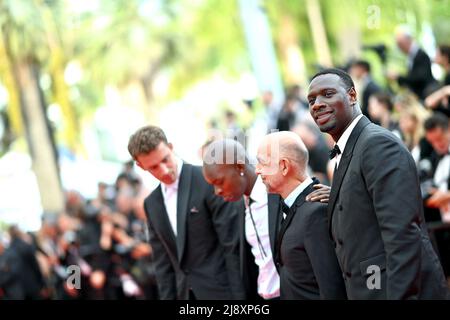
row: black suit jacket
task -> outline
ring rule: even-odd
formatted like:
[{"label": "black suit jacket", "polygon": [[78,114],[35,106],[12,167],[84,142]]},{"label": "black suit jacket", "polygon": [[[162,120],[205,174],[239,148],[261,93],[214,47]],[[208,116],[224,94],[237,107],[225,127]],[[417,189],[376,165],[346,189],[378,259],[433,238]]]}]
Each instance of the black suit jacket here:
[{"label": "black suit jacket", "polygon": [[153,248],[153,254],[155,266],[155,272],[160,299],[188,299],[190,289],[197,299],[245,299],[245,293],[239,273],[239,236],[236,231],[238,227],[238,207],[233,203],[227,203],[214,194],[214,189],[203,178],[201,168],[184,163],[182,169],[179,182],[177,198],[177,236],[175,236],[170,224],[164,203],[161,186],[154,190],[146,199],[144,204],[149,226],[150,243]]},{"label": "black suit jacket", "polygon": [[[240,249],[240,272],[245,288],[247,296],[247,299],[252,300],[256,299],[257,300],[262,298],[258,295],[257,286],[257,281],[259,273],[259,269],[255,262],[255,258],[251,251],[251,247],[246,239],[245,230],[245,206],[243,200],[241,203],[241,211],[242,213],[239,219]],[[268,194],[268,223],[270,243],[272,254],[272,258],[275,259],[276,239],[280,222],[280,196],[276,194]]]},{"label": "black suit jacket", "polygon": [[340,268],[338,264],[333,245],[329,237],[327,226],[326,204],[315,202],[306,202],[305,197],[314,190],[313,185],[320,182],[315,179],[297,198],[285,220],[282,222],[278,237],[277,264],[280,274],[280,296],[282,300],[297,299],[346,299],[345,287]]},{"label": "black suit jacket", "polygon": [[419,49],[414,59],[411,67],[406,76],[399,76],[398,81],[399,85],[408,87],[422,100],[426,98],[426,94],[425,89],[431,84],[435,81],[431,69],[431,61],[427,54],[421,49]]},{"label": "black suit jacket", "polygon": [[[370,122],[366,117],[362,117],[350,135],[333,180],[328,208],[331,235],[336,245],[336,253],[343,273],[349,299],[407,299],[411,298],[442,299],[449,293],[440,263],[430,242],[423,216],[423,209],[416,167],[413,158],[398,138],[387,130]],[[368,283],[375,284],[375,273],[379,274],[380,288],[369,289]],[[371,266],[379,267],[379,272],[371,271]]]},{"label": "black suit jacket", "polygon": [[21,280],[21,272],[23,269],[21,265],[21,260],[17,253],[10,248],[7,248],[0,256],[0,300],[21,300],[25,299],[25,294],[23,286]]},{"label": "black suit jacket", "polygon": [[45,287],[45,282],[39,265],[36,256],[36,251],[34,247],[20,238],[15,238],[10,242],[9,250],[14,251],[17,255],[20,261],[18,265],[20,268],[20,279],[25,295],[26,299],[41,299],[40,291]]}]

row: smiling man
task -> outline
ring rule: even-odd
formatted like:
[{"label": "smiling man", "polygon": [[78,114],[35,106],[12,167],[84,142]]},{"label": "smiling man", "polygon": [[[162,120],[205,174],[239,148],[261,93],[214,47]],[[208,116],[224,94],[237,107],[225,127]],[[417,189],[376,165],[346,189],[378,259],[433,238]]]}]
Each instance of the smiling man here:
[{"label": "smiling man", "polygon": [[347,73],[338,69],[326,69],[313,76],[309,87],[308,98],[310,113],[321,131],[330,134],[335,142],[331,155],[335,164],[335,170],[328,207],[328,222],[339,263],[343,273],[349,299],[443,299],[448,297],[448,288],[438,259],[430,242],[423,216],[423,208],[415,163],[409,152],[395,136],[387,130],[372,123],[361,113],[352,79]]},{"label": "smiling man", "polygon": [[168,300],[205,299],[214,300],[245,299],[245,293],[239,273],[238,237],[236,231],[238,224],[238,212],[235,204],[225,202],[214,194],[214,189],[204,181],[201,168],[185,163],[174,154],[173,147],[159,127],[147,126],[140,129],[130,137],[128,148],[129,152],[139,167],[153,175],[161,183],[146,199],[144,205],[149,228],[150,242],[152,246],[155,265],[155,271],[160,299]]}]

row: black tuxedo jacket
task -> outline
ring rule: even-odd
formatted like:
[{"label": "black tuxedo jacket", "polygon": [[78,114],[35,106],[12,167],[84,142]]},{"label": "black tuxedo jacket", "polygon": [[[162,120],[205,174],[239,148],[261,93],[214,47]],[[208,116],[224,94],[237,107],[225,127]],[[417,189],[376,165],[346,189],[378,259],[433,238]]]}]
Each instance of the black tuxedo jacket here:
[{"label": "black tuxedo jacket", "polygon": [[414,59],[411,67],[408,72],[406,76],[399,76],[398,81],[399,85],[406,86],[408,87],[422,100],[426,98],[426,88],[431,84],[436,81],[432,75],[431,66],[431,61],[427,54],[421,49],[419,49]]},{"label": "black tuxedo jacket", "polygon": [[[387,130],[370,122],[366,117],[362,117],[352,132],[343,152],[338,168],[333,179],[328,209],[329,230],[335,243],[338,260],[343,273],[349,299],[443,299],[448,293],[448,288],[437,256],[430,242],[423,216],[423,209],[416,167],[413,158],[400,140]],[[380,284],[379,288],[373,286],[376,282],[375,274],[379,274]]]},{"label": "black tuxedo jacket", "polygon": [[184,163],[182,169],[180,177],[177,198],[177,237],[173,232],[164,203],[161,186],[155,189],[147,198],[144,204],[149,226],[150,243],[152,247],[155,266],[155,272],[160,299],[189,299],[189,291],[191,290],[196,299],[245,299],[245,293],[239,273],[239,236],[237,232],[238,226],[238,206],[234,203],[227,203],[214,194],[214,189],[203,178],[201,168]]},{"label": "black tuxedo jacket", "polygon": [[290,212],[282,222],[278,237],[277,263],[280,273],[280,291],[282,300],[295,299],[346,299],[345,286],[334,248],[328,233],[328,225],[326,212],[327,208],[326,204],[315,202],[306,202],[305,197],[314,190],[313,185],[320,182],[315,179],[299,196],[290,209]]}]

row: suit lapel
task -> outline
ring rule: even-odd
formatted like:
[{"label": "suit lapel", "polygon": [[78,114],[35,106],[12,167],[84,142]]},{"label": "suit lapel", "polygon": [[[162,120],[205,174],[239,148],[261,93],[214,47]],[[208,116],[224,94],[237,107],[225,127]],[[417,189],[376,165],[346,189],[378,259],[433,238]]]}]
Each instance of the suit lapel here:
[{"label": "suit lapel", "polygon": [[184,250],[185,245],[187,217],[188,211],[188,205],[190,194],[191,189],[192,171],[192,166],[183,162],[178,189],[177,196],[177,241],[178,257],[180,263],[182,258]]},{"label": "suit lapel", "polygon": [[268,194],[268,216],[270,245],[272,252],[274,258],[275,256],[277,235],[281,221],[280,216],[280,196],[275,194]]},{"label": "suit lapel", "polygon": [[[277,239],[277,260],[280,261],[280,256],[281,252],[280,248],[281,246],[282,240],[287,229],[296,213],[297,213],[298,208],[302,206],[304,203],[307,195],[313,191],[313,185],[319,182],[315,178],[312,183],[304,190],[302,191],[295,201],[291,208],[291,211],[289,215],[284,220],[281,224],[280,230]],[[281,198],[280,201],[282,201]],[[281,212],[279,213],[282,214]],[[281,211],[281,207],[280,210]]]},{"label": "suit lapel", "polygon": [[153,224],[157,226],[157,230],[161,233],[164,239],[169,239],[168,243],[169,247],[173,250],[172,254],[176,257],[176,249],[175,245],[176,241],[176,237],[174,233],[168,217],[167,211],[165,206],[161,188],[160,184],[155,191],[155,201],[151,203],[151,210],[150,215],[155,215],[155,219],[152,219]]},{"label": "suit lapel", "polygon": [[333,178],[332,183],[329,202],[327,209],[328,222],[328,226],[331,234],[331,225],[332,217],[338,194],[341,187],[342,182],[352,158],[353,151],[357,141],[360,135],[363,130],[370,122],[364,115],[359,121],[351,133],[344,150],[337,170]]}]

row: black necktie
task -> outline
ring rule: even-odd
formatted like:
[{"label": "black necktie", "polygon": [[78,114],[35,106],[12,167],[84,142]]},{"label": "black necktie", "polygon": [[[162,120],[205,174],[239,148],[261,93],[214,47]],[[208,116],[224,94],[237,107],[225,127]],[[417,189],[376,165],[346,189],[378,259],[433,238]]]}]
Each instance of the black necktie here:
[{"label": "black necktie", "polygon": [[332,150],[330,150],[329,155],[330,160],[334,158],[338,155],[342,153],[341,152],[338,145],[336,143]]},{"label": "black necktie", "polygon": [[[289,206],[282,200],[281,199],[281,204],[283,213],[285,213],[286,217],[291,213],[291,210]],[[284,217],[283,221],[285,219]]]}]

